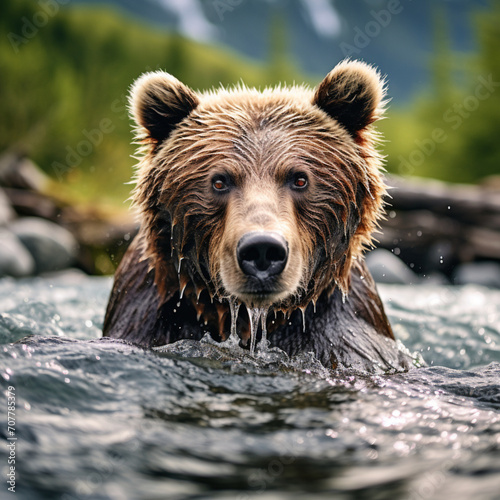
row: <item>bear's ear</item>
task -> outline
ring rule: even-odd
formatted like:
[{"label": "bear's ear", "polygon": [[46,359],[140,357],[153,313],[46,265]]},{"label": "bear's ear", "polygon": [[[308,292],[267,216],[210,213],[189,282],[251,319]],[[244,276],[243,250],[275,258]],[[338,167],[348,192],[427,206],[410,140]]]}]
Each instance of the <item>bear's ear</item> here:
[{"label": "bear's ear", "polygon": [[327,75],[317,88],[312,102],[345,127],[352,136],[356,137],[357,133],[381,117],[383,110],[384,83],[377,71],[369,65],[359,61],[346,61],[340,63]]},{"label": "bear's ear", "polygon": [[142,75],[133,85],[130,95],[130,105],[132,116],[136,123],[147,131],[148,138],[159,143],[168,137],[175,127],[197,107],[199,100],[195,92],[167,72],[158,71]]}]

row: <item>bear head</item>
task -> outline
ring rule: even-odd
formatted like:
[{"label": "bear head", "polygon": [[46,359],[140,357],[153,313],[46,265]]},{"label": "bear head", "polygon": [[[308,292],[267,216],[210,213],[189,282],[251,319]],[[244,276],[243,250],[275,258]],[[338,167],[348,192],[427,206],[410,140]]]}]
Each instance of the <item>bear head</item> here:
[{"label": "bear head", "polygon": [[344,61],[335,67],[314,91],[303,86],[267,88],[261,91],[243,86],[197,93],[166,72],[144,74],[132,87],[130,106],[136,124],[141,156],[133,199],[139,211],[144,234],[144,256],[155,271],[155,284],[166,299],[170,292],[167,276],[178,275],[181,297],[187,286],[197,297],[206,289],[215,302],[238,301],[250,306],[271,308],[287,312],[316,301],[321,293],[331,293],[337,287],[348,294],[352,260],[361,257],[382,212],[382,199],[385,189],[380,173],[382,158],[375,148],[378,137],[371,124],[383,114],[384,82],[372,67],[358,61]]}]

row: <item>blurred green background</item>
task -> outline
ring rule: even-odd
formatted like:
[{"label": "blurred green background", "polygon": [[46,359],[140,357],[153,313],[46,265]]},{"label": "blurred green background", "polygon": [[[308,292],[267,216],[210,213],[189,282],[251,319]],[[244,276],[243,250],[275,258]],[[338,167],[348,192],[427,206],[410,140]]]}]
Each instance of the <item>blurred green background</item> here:
[{"label": "blurred green background", "polygon": [[499,172],[500,158],[500,0],[485,1],[377,0],[342,1],[316,0],[217,0],[80,2],[64,0],[9,0],[2,3],[0,21],[0,152],[20,152],[32,158],[54,181],[52,189],[72,202],[85,205],[99,203],[125,210],[134,166],[131,126],[125,107],[130,84],[143,72],[163,68],[197,90],[240,82],[259,87],[280,82],[306,82],[314,87],[327,71],[347,55],[375,64],[387,78],[391,100],[388,118],[379,124],[386,140],[383,146],[389,172],[437,178],[455,182],[475,182]]}]

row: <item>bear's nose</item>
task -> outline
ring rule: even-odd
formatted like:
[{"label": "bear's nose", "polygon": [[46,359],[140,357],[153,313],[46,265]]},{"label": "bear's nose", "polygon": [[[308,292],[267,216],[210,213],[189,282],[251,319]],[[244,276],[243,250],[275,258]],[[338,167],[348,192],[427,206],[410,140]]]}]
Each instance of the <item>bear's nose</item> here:
[{"label": "bear's nose", "polygon": [[288,246],[286,241],[279,233],[265,232],[251,232],[244,235],[240,240],[237,246],[237,255],[238,263],[241,269],[246,275],[255,277],[264,280],[272,276],[280,274],[284,270],[288,257]]}]

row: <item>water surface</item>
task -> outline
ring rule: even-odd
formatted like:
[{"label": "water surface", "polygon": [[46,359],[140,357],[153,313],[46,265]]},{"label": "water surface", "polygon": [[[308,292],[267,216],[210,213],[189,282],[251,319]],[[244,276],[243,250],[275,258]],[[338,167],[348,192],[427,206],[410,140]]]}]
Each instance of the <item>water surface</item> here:
[{"label": "water surface", "polygon": [[[344,371],[327,372],[309,354],[291,360],[277,350],[251,356],[234,345],[184,341],[156,351],[143,350],[112,339],[99,340],[111,279],[70,276],[51,279],[0,280],[0,369],[4,409],[7,405],[6,389],[16,387],[16,496],[23,499],[292,499],[496,499],[500,497],[500,292],[479,287],[379,286],[397,337],[410,351],[422,354],[428,366],[397,375],[365,376]],[[7,454],[0,463],[2,478],[0,498],[7,498]],[[7,437],[6,422],[1,424],[0,435]]]}]

